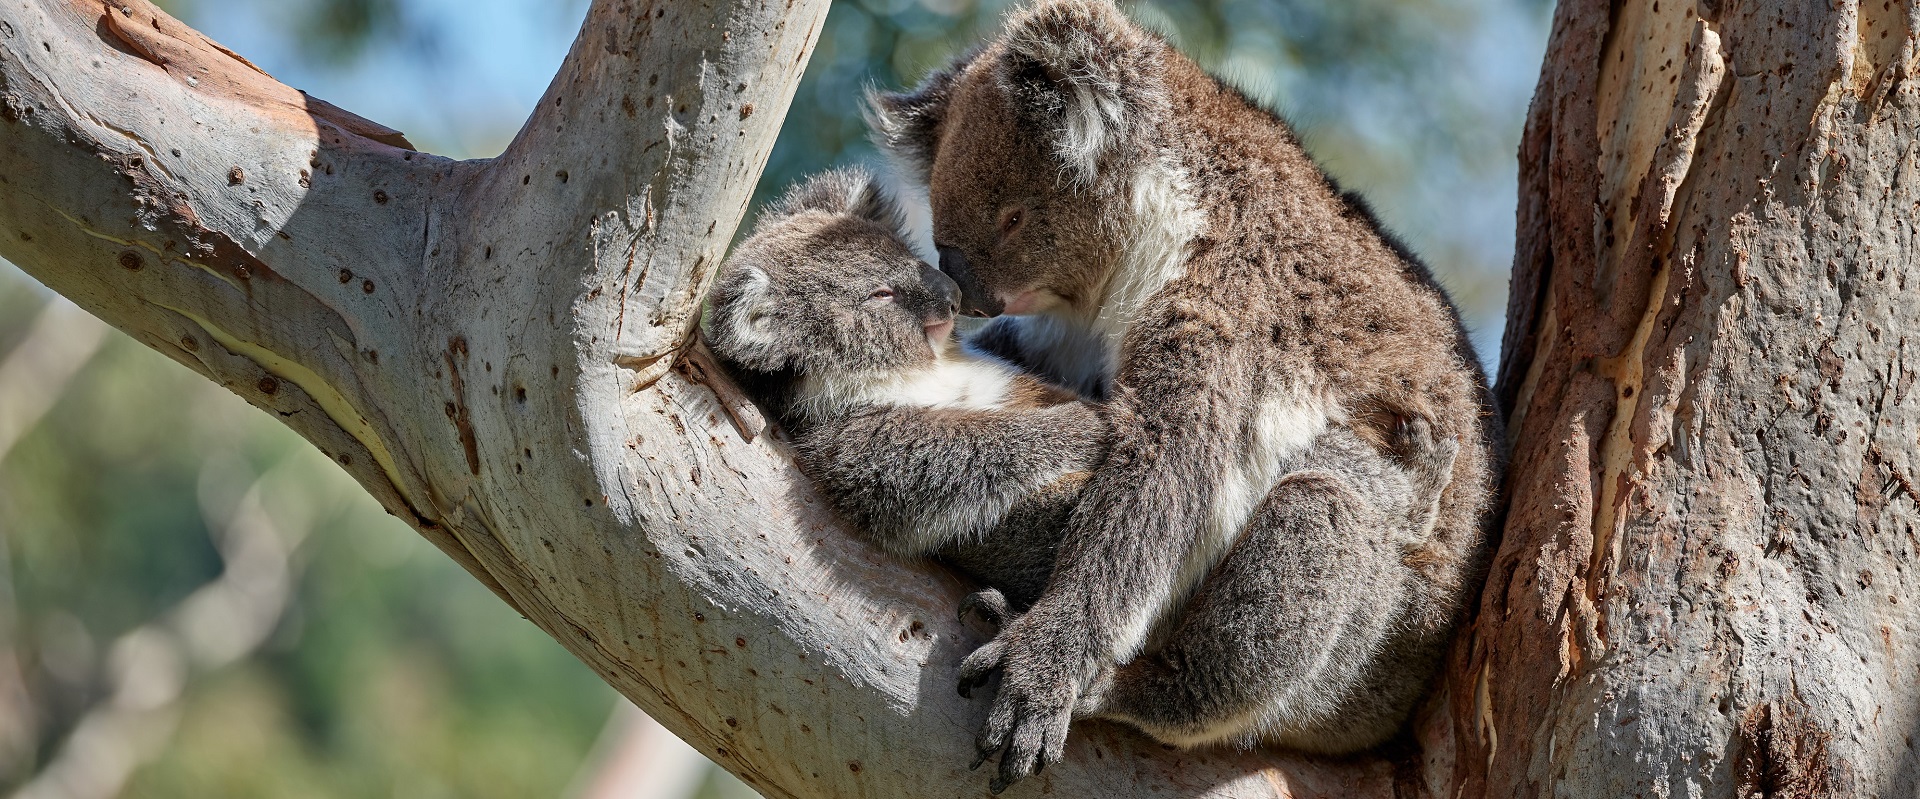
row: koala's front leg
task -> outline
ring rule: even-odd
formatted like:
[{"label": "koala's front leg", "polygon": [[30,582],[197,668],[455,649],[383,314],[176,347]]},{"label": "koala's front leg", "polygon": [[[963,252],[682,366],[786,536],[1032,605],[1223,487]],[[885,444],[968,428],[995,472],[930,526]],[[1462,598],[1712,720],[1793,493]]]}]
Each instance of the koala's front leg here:
[{"label": "koala's front leg", "polygon": [[1169,370],[1124,383],[1109,407],[1117,442],[1103,466],[1095,471],[1063,535],[1053,576],[1038,602],[962,663],[961,689],[964,694],[1000,673],[1001,685],[977,741],[983,760],[997,752],[1001,758],[996,790],[1032,774],[1063,757],[1068,724],[1076,711],[1098,706],[1115,666],[1137,653],[1155,620],[1172,604],[1178,574],[1194,550],[1197,535],[1211,519],[1215,488],[1231,455],[1243,448],[1244,423],[1252,406],[1244,374],[1232,367],[1233,358],[1213,358],[1201,348],[1188,346],[1184,353],[1196,362],[1158,362]]},{"label": "koala's front leg", "polygon": [[882,408],[815,425],[796,444],[801,466],[841,514],[856,524],[869,539],[899,556],[929,556],[956,542],[977,541],[1028,498],[1044,493],[1064,475],[1092,468],[1106,453],[1107,427],[1097,408],[1072,401],[1041,409],[941,410],[908,407]]}]

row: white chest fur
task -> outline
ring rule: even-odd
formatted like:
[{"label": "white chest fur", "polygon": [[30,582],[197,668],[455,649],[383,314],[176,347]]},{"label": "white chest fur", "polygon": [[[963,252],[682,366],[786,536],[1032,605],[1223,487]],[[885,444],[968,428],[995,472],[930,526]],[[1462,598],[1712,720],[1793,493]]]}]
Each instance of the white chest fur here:
[{"label": "white chest fur", "polygon": [[1126,334],[1153,295],[1185,273],[1189,243],[1202,232],[1206,220],[1194,202],[1187,175],[1170,154],[1160,156],[1135,175],[1130,187],[1128,218],[1123,226],[1126,245],[1101,292],[1101,301],[1090,328],[1105,344],[1109,365],[1116,364]]},{"label": "white chest fur", "polygon": [[1243,447],[1216,484],[1211,517],[1183,568],[1175,587],[1175,596],[1187,596],[1197,587],[1200,580],[1219,563],[1271,490],[1290,469],[1291,465],[1334,420],[1325,399],[1301,393],[1290,392],[1264,400],[1245,430]]},{"label": "white chest fur", "polygon": [[866,372],[805,378],[800,387],[799,408],[808,415],[825,415],[859,405],[937,409],[988,410],[1002,407],[1009,400],[1018,371],[1002,361],[954,351],[927,365],[913,369]]}]

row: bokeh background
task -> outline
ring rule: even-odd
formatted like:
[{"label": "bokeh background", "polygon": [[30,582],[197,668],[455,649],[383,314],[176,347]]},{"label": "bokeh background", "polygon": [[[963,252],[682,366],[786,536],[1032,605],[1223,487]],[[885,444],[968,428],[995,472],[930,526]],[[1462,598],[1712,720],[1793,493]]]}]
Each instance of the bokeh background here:
[{"label": "bokeh background", "polygon": [[[323,456],[238,398],[97,323],[0,261],[0,780],[0,794],[24,797],[538,797],[751,797],[751,792],[669,740],[558,646],[377,506]],[[1463,308],[1483,359],[1496,356],[1513,235],[1516,142],[1546,41],[1547,0],[1141,0],[1128,8],[1201,62],[1291,118],[1314,153],[1345,186],[1359,189],[1432,266]],[[405,132],[422,148],[459,158],[497,155],[539,96],[577,31],[586,0],[163,0],[160,5],[288,83]],[[873,159],[856,100],[867,85],[905,85],[996,28],[1009,0],[836,0],[760,188],[762,198],[814,169]]]}]

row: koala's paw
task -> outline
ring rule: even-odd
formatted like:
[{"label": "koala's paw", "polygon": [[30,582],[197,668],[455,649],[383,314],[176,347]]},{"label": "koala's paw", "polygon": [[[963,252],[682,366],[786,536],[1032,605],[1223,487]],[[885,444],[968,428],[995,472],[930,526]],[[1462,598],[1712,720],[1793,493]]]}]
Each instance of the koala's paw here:
[{"label": "koala's paw", "polygon": [[1458,437],[1439,437],[1429,419],[1418,415],[1399,418],[1392,432],[1392,447],[1411,467],[1432,475],[1451,475],[1454,463],[1460,448]]},{"label": "koala's paw", "polygon": [[[997,629],[1005,627],[1015,614],[1009,602],[1000,590],[992,588],[987,588],[972,593],[965,597],[960,604],[958,611],[959,618],[963,623],[970,618],[977,619]],[[962,696],[967,695],[967,690],[962,690]]]},{"label": "koala's paw", "polygon": [[1013,783],[1040,772],[1063,758],[1067,733],[1077,701],[1088,679],[1077,672],[1086,661],[1086,645],[1059,627],[1037,623],[1033,614],[1013,620],[999,635],[966,658],[961,667],[960,692],[965,697],[999,673],[1001,681],[987,720],[975,738],[978,754],[970,768],[977,768],[997,753],[1000,758],[1000,770],[989,786],[996,796]]}]

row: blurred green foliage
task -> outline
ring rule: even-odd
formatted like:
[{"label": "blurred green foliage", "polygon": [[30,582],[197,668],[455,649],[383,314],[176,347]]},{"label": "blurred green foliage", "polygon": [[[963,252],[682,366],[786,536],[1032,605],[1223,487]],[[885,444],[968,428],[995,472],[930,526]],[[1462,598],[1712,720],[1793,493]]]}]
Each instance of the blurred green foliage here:
[{"label": "blurred green foliage", "polygon": [[[1,792],[53,757],[83,713],[105,701],[110,643],[222,573],[208,506],[260,479],[268,513],[307,532],[293,553],[294,597],[274,633],[254,655],[192,678],[152,761],[135,771],[123,795],[143,797],[514,797],[559,795],[576,777],[616,698],[588,670],[376,505],[332,464],[270,417],[117,333],[66,390],[60,405],[0,460],[0,525],[8,566],[0,611],[29,693],[34,744],[24,765],[0,764]],[[1514,149],[1544,42],[1545,0],[1154,0],[1129,7],[1199,61],[1285,113],[1338,179],[1366,193],[1460,298],[1485,356],[1497,340],[1512,225]],[[512,59],[539,26],[459,16],[465,0],[164,0],[170,11],[205,30],[244,16],[249,22],[217,37],[298,86],[372,75],[325,99],[359,111],[384,100],[396,117],[379,120],[406,130],[426,149],[463,157],[490,155],[509,139],[526,110],[476,113],[461,86],[472,60]],[[992,32],[1011,0],[837,0],[759,189],[762,198],[808,173],[837,163],[876,160],[858,111],[867,86],[902,87]],[[19,343],[46,293],[11,268],[0,267],[0,358]],[[586,0],[489,0],[527,18],[580,17]],[[352,93],[392,91],[389,75],[410,63],[414,82],[445,88],[415,98]],[[522,69],[547,76],[558,63],[537,63]],[[704,796],[736,790],[714,780]]]},{"label": "blurred green foliage", "polygon": [[[104,663],[110,641],[173,605],[222,571],[201,499],[261,479],[266,509],[286,528],[310,528],[289,564],[297,577],[293,601],[273,635],[254,656],[188,686],[176,731],[151,765],[135,773],[124,795],[143,797],[330,797],[399,796],[517,797],[553,795],[570,780],[616,698],[588,670],[404,526],[387,516],[339,468],[265,414],[124,336],[115,335],[69,386],[62,402],[0,462],[0,529],[6,536],[20,635],[14,643],[44,732],[39,760],[49,759],[80,712],[105,700]],[[0,281],[0,305],[9,320],[38,293],[10,271]],[[0,353],[17,343],[18,324],[1,339]]]}]

